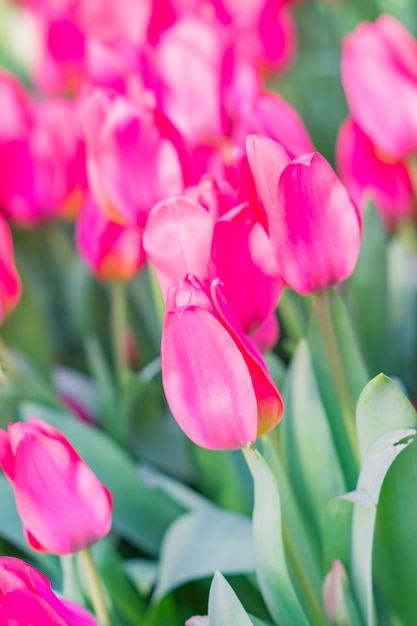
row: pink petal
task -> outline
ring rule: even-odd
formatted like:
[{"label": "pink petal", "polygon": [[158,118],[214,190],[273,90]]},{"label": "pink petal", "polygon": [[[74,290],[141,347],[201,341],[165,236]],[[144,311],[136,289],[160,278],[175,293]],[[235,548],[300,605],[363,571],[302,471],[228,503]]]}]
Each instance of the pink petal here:
[{"label": "pink petal", "polygon": [[107,534],[111,525],[111,496],[107,490],[64,438],[60,439],[41,434],[27,432],[17,448],[15,462],[14,487],[17,509],[29,536],[33,536],[37,543],[36,548],[42,545],[44,550],[58,554],[71,553],[90,545]]},{"label": "pink petal", "polygon": [[273,213],[276,202],[277,189],[279,177],[286,166],[291,161],[286,151],[280,144],[273,140],[268,138],[255,135],[249,135],[246,140],[246,151],[250,167],[255,183],[257,191],[266,213],[269,221],[271,220],[271,213]]},{"label": "pink petal", "polygon": [[215,317],[206,310],[192,307],[169,312],[166,316],[162,333],[161,360],[164,390],[170,407],[175,418],[188,437],[198,445],[211,449],[237,449],[255,441],[257,426],[257,407],[251,379],[244,358],[230,335]]},{"label": "pink petal", "polygon": [[146,226],[143,240],[146,253],[156,270],[164,298],[169,287],[190,272],[195,275],[203,282],[207,276],[214,222],[208,212],[198,203],[182,196],[164,201],[155,206],[150,215]]},{"label": "pink petal", "polygon": [[270,224],[271,239],[282,276],[288,285],[303,295],[324,289],[347,278],[353,270],[358,256],[361,238],[361,219],[359,211],[352,203],[346,190],[326,160],[317,152],[299,158],[288,165],[283,172],[279,181],[277,203]]}]

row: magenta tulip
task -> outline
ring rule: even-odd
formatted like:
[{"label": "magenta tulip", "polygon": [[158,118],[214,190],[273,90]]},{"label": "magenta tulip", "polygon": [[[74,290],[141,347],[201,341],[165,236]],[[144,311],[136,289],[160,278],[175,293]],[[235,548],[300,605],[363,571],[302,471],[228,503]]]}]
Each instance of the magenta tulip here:
[{"label": "magenta tulip", "polygon": [[30,546],[36,550],[50,552],[59,555],[72,553],[87,547],[104,537],[110,530],[112,518],[112,498],[110,492],[98,479],[63,435],[56,429],[39,419],[32,417],[27,424],[20,422],[9,424],[8,432],[0,430],[0,462],[6,476],[13,486],[18,513],[22,521],[25,536]]},{"label": "magenta tulip", "polygon": [[9,228],[4,218],[0,213],[0,321],[16,306],[21,294],[21,285],[20,278],[14,263],[13,246],[12,240]]},{"label": "magenta tulip", "polygon": [[275,142],[263,137],[249,136],[247,140],[247,154],[258,192],[268,217],[270,238],[281,275],[286,283],[299,293],[304,295],[321,290],[345,280],[353,271],[359,253],[362,229],[361,213],[352,202],[346,190],[327,161],[318,153],[310,153],[291,161],[283,148]]},{"label": "magenta tulip", "polygon": [[20,559],[9,557],[0,557],[0,622],[5,626],[19,625],[42,626],[97,626],[95,619],[83,608],[71,602],[59,598],[53,593],[50,583],[47,578],[34,568]]},{"label": "magenta tulip", "polygon": [[218,281],[213,281],[210,297],[194,277],[189,276],[169,289],[166,315],[164,320],[161,349],[162,378],[167,401],[176,420],[187,436],[198,445],[211,449],[237,449],[254,442],[256,438],[274,427],[281,418],[283,410],[282,399],[267,370],[265,363],[251,342],[229,321]]},{"label": "magenta tulip", "polygon": [[390,15],[381,15],[374,24],[366,22],[360,24],[352,34],[346,37],[344,43],[341,70],[343,83],[351,115],[363,131],[378,149],[396,159],[400,159],[417,151],[417,43],[403,26]]},{"label": "magenta tulip", "polygon": [[338,169],[342,180],[356,204],[362,208],[367,198],[372,198],[388,226],[393,227],[400,218],[411,214],[414,201],[412,182],[406,165],[401,161],[383,159],[383,155],[377,150],[370,140],[353,120],[348,119],[342,125],[339,131],[336,154]]},{"label": "magenta tulip", "polygon": [[111,221],[97,205],[89,194],[83,204],[77,219],[76,238],[77,247],[81,256],[98,279],[105,281],[122,281],[130,279],[141,269],[145,262],[145,255],[142,244],[143,228],[125,226]]}]

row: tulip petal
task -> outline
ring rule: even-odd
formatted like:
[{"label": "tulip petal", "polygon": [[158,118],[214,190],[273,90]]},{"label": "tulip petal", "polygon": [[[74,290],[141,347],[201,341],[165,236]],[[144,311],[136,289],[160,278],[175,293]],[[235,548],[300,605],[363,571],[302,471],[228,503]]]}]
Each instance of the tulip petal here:
[{"label": "tulip petal", "polygon": [[271,217],[270,228],[271,239],[275,252],[281,274],[290,287],[303,295],[324,289],[347,278],[353,270],[359,253],[362,224],[359,211],[351,201],[346,190],[326,160],[319,153],[311,153],[295,160],[286,167],[279,180],[276,208]]},{"label": "tulip petal", "polygon": [[237,449],[255,441],[257,428],[257,405],[251,379],[244,359],[230,335],[210,312],[194,307],[189,307],[184,309],[169,312],[166,316],[163,330],[161,350],[161,361],[165,393],[170,407],[177,422],[190,439],[200,446],[211,449]]},{"label": "tulip petal", "polygon": [[45,435],[26,432],[17,449],[15,458],[14,487],[17,509],[24,523],[28,538],[32,536],[36,538],[36,550],[42,545],[45,550],[58,554],[71,553],[90,545],[105,535],[110,530],[111,520],[111,496],[91,470],[81,459],[65,439],[61,441]]}]

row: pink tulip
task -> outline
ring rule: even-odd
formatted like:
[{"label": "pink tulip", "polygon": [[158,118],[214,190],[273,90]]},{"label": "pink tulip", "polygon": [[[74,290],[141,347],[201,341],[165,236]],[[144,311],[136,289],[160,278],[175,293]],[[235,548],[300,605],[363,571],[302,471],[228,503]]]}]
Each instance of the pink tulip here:
[{"label": "pink tulip", "polygon": [[87,144],[87,168],[90,187],[95,200],[113,221],[138,226],[143,226],[153,205],[162,198],[181,193],[184,184],[182,167],[175,143],[179,141],[178,133],[163,114],[146,103],[137,106],[122,96],[117,96],[113,99],[102,90],[96,90],[80,103],[80,113]]},{"label": "pink tulip", "polygon": [[50,552],[59,555],[72,553],[87,547],[104,537],[110,530],[112,518],[112,498],[110,492],[99,480],[74,449],[65,437],[56,429],[39,419],[32,417],[27,424],[20,422],[9,424],[8,432],[0,430],[0,462],[4,472],[13,487],[18,512],[22,521],[25,536],[30,546],[36,550]]},{"label": "pink tulip", "polygon": [[142,243],[143,228],[124,226],[113,222],[102,212],[89,194],[83,204],[77,220],[76,235],[77,248],[80,254],[97,278],[104,281],[127,280],[133,277],[143,267],[145,260],[145,256]]},{"label": "pink tulip", "polygon": [[189,276],[169,289],[167,311],[163,326],[161,350],[161,360],[163,384],[168,403],[176,420],[187,436],[198,445],[211,449],[237,449],[254,442],[256,438],[274,427],[281,418],[283,410],[282,399],[269,374],[263,360],[253,345],[230,321],[218,281],[212,283],[209,296],[194,277]]},{"label": "pink tulip", "polygon": [[280,273],[287,284],[302,295],[321,290],[345,280],[353,271],[359,252],[362,229],[360,212],[350,199],[346,190],[326,160],[319,153],[310,153],[291,161],[283,148],[273,140],[252,135],[247,138],[247,154],[258,192],[268,217],[270,237]]},{"label": "pink tulip", "polygon": [[400,218],[411,214],[414,200],[413,189],[409,173],[404,163],[394,160],[386,161],[381,154],[353,120],[348,119],[341,126],[338,137],[336,154],[339,173],[352,198],[358,206],[362,207],[368,197],[372,198],[384,219],[389,227],[395,226],[396,221]]},{"label": "pink tulip", "polygon": [[19,559],[11,557],[0,557],[0,606],[1,622],[4,626],[16,624],[35,626],[97,626],[96,620],[83,608],[66,600],[58,598],[52,591],[50,583],[46,577],[30,565]]},{"label": "pink tulip", "polygon": [[8,226],[4,218],[0,213],[0,322],[16,306],[21,294],[21,282],[14,263],[13,246],[11,235]]},{"label": "pink tulip", "polygon": [[417,151],[417,43],[403,26],[390,15],[381,15],[374,24],[366,22],[360,24],[352,34],[346,37],[344,43],[341,69],[343,83],[351,115],[371,141],[379,150],[398,160]]}]

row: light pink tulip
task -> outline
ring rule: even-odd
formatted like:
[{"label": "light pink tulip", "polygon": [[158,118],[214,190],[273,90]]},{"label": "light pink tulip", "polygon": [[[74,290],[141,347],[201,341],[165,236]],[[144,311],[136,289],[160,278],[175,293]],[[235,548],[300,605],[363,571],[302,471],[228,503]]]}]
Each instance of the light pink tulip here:
[{"label": "light pink tulip", "polygon": [[341,179],[345,185],[356,204],[362,208],[367,198],[372,198],[388,226],[393,227],[399,218],[410,215],[413,207],[414,199],[412,184],[408,170],[404,163],[396,160],[385,161],[381,154],[353,120],[349,119],[342,124],[340,129],[337,142],[336,159]]},{"label": "light pink tulip", "polygon": [[0,213],[0,323],[8,313],[16,306],[21,294],[21,285],[20,278],[14,263],[13,246],[11,235],[8,226],[4,218]]},{"label": "light pink tulip", "polygon": [[9,424],[8,432],[0,430],[0,462],[4,472],[13,487],[18,512],[21,519],[25,536],[30,546],[36,550],[50,552],[59,555],[72,553],[87,547],[104,537],[110,530],[112,518],[112,498],[110,492],[98,479],[63,435],[56,429],[39,419],[32,417],[28,423],[17,422]]},{"label": "light pink tulip", "polygon": [[321,290],[345,280],[353,271],[359,252],[362,229],[361,213],[352,202],[346,190],[327,161],[319,153],[310,153],[291,161],[282,146],[269,139],[252,135],[247,138],[247,154],[258,192],[268,217],[270,238],[281,275],[286,283],[299,293],[304,295]]},{"label": "light pink tulip", "polygon": [[344,43],[341,70],[343,83],[351,115],[371,141],[380,150],[390,156],[399,160],[417,151],[417,43],[403,26],[390,15],[381,15],[374,24],[366,22],[360,24],[352,34],[346,37]]},{"label": "light pink tulip", "polygon": [[198,445],[211,449],[236,449],[254,442],[256,438],[274,427],[281,418],[283,409],[282,399],[269,374],[265,364],[255,348],[230,322],[225,313],[226,309],[216,280],[211,287],[211,297],[204,291],[194,277],[189,276],[171,288],[168,295],[167,310],[163,326],[161,350],[161,363],[164,388],[168,403],[176,420],[187,436]]},{"label": "light pink tulip", "polygon": [[96,276],[103,281],[129,280],[144,266],[145,258],[142,242],[143,228],[124,226],[112,221],[102,212],[89,194],[83,204],[77,220],[76,235],[77,248],[81,256]]},{"label": "light pink tulip", "polygon": [[97,89],[80,103],[80,113],[87,144],[87,168],[90,187],[96,201],[112,220],[132,225],[143,226],[153,205],[163,198],[183,192],[183,173],[177,149],[173,142],[179,141],[178,134],[164,115],[146,104],[141,107],[121,96],[117,96],[113,99],[103,91]]},{"label": "light pink tulip", "polygon": [[32,566],[17,558],[2,556],[0,560],[0,608],[1,622],[4,626],[8,625],[53,626],[97,626],[95,619],[83,608],[71,602],[59,598],[53,593],[49,580]]}]

